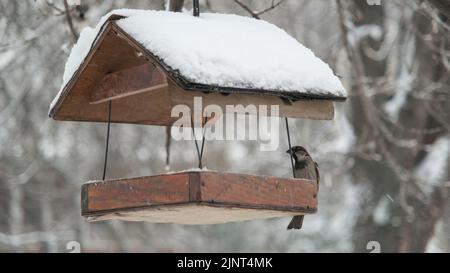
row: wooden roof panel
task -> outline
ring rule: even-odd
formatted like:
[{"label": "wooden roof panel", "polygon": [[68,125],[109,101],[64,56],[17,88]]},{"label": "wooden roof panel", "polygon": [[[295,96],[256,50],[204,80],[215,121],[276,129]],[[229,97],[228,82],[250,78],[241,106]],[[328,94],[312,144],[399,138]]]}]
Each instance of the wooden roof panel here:
[{"label": "wooden roof panel", "polygon": [[[170,112],[173,106],[180,103],[192,105],[194,96],[200,96],[209,104],[214,103],[220,106],[232,104],[280,105],[280,117],[319,119],[332,119],[334,115],[333,100],[327,99],[297,98],[281,93],[269,92],[262,90],[238,90],[226,88],[192,85],[169,67],[161,60],[146,49],[117,26],[114,21],[110,21],[104,26],[83,63],[63,90],[62,94],[50,112],[50,116],[57,120],[104,122],[108,120],[108,106],[107,101],[114,100],[112,104],[112,123],[124,123],[156,125],[172,125],[176,118],[170,118]],[[99,100],[97,104],[92,104],[92,98],[102,96],[93,93],[100,92],[102,87],[114,73],[119,74],[129,69],[135,69],[137,74],[142,65],[156,66],[162,73],[166,73],[168,86],[157,90],[151,89],[151,83],[147,82],[149,88],[144,88],[147,92],[141,93],[142,89],[133,90],[131,86],[129,90],[117,92],[113,90],[111,93],[116,94]],[[117,96],[118,93],[127,93],[133,96]],[[117,89],[125,88],[116,83]],[[127,82],[127,78],[117,82]],[[138,74],[135,78],[140,78]],[[114,86],[110,84],[110,88]]]}]

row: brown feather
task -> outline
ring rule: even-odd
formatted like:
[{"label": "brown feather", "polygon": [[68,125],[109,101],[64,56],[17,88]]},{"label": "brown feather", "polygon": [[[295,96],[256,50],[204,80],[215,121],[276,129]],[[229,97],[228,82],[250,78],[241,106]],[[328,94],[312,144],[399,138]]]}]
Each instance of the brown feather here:
[{"label": "brown feather", "polygon": [[[296,155],[295,170],[295,178],[307,179],[309,180],[316,181],[317,185],[317,192],[319,188],[320,176],[318,163],[313,160],[309,154],[304,148],[296,150],[302,151],[302,149],[305,151],[306,155],[304,156],[304,160],[298,160],[298,158]],[[303,224],[303,220],[304,216],[300,215],[298,216],[294,216],[291,221],[287,228],[288,230],[293,229],[301,229]]]}]

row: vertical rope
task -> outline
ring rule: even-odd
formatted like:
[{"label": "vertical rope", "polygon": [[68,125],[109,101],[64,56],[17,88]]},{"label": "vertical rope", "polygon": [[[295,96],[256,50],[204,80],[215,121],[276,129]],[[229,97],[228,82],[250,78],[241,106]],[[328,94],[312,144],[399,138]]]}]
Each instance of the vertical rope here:
[{"label": "vertical rope", "polygon": [[292,168],[293,178],[295,178],[295,170],[293,154],[291,142],[289,126],[288,120],[287,116],[285,119],[287,135],[290,154],[290,159]]},{"label": "vertical rope", "polygon": [[108,109],[108,120],[107,131],[106,140],[105,157],[104,162],[103,175],[102,180],[105,180],[106,174],[107,162],[108,156],[109,142],[110,134],[111,116],[112,102],[110,99]]}]

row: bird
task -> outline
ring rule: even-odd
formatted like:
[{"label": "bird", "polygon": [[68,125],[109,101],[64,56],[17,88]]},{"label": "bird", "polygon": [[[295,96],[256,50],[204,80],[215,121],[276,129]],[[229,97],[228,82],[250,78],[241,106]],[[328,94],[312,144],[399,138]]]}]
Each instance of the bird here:
[{"label": "bird", "polygon": [[[317,185],[317,190],[318,192],[320,178],[319,167],[317,163],[313,160],[309,153],[304,147],[300,146],[294,146],[285,153],[291,154],[294,159],[295,163],[294,168],[295,178],[306,179],[316,181]],[[298,216],[294,216],[289,224],[287,228],[288,230],[295,229],[300,229],[302,228],[304,216],[300,215]]]}]

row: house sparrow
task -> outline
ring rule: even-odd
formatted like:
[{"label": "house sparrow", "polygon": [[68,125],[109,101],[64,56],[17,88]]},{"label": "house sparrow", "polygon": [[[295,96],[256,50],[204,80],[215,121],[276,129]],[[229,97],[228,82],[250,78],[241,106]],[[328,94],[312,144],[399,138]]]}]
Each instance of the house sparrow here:
[{"label": "house sparrow", "polygon": [[[317,191],[319,186],[320,177],[318,165],[311,157],[308,152],[305,148],[300,146],[296,146],[286,152],[292,155],[295,161],[295,165],[294,170],[295,174],[295,178],[313,180],[317,181]],[[293,229],[301,229],[303,223],[304,215],[294,216],[287,228],[288,230]]]}]

